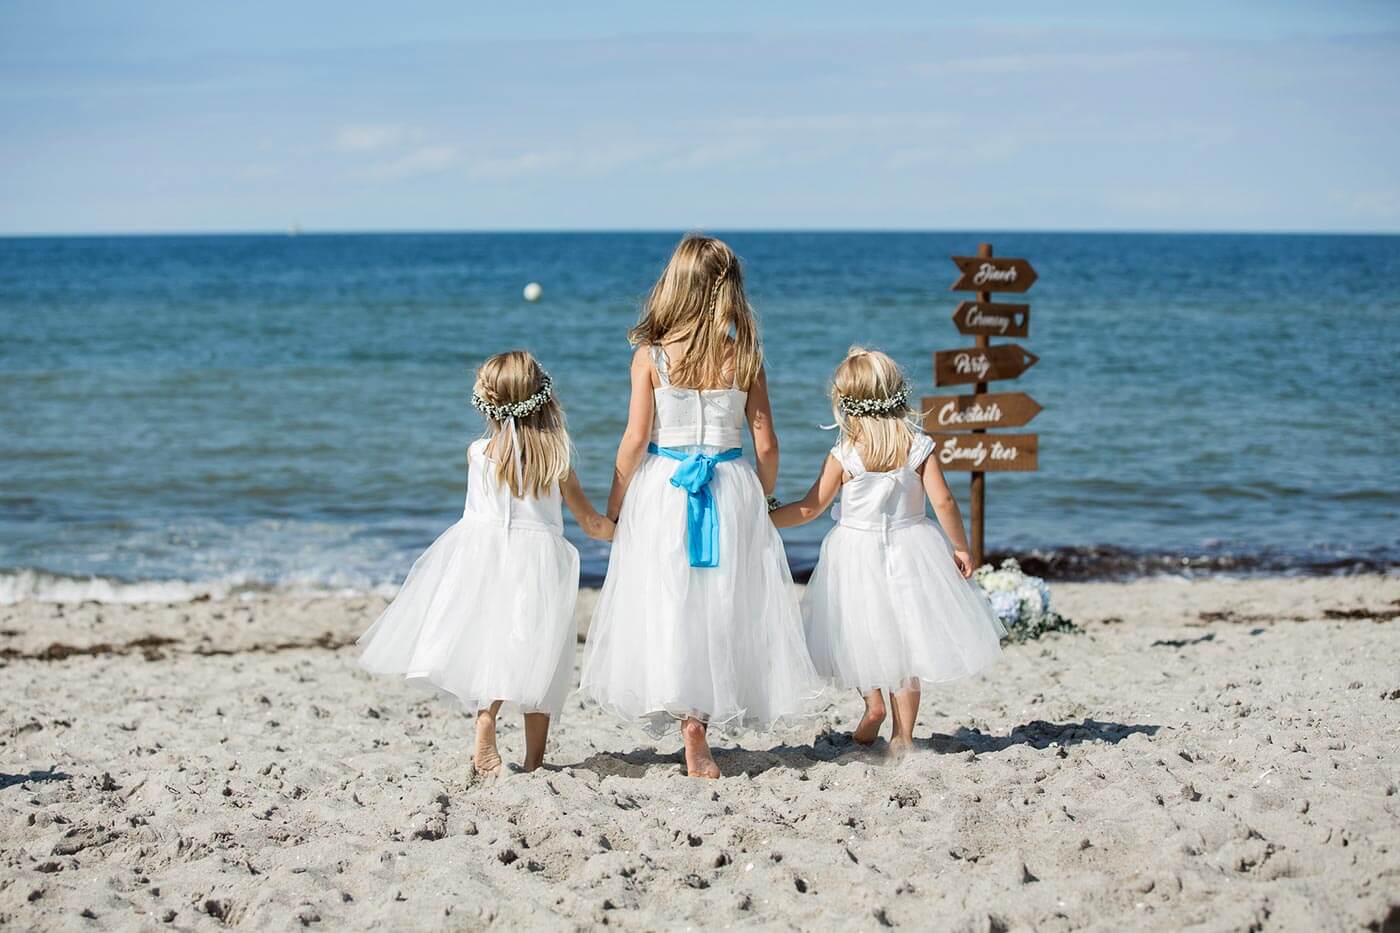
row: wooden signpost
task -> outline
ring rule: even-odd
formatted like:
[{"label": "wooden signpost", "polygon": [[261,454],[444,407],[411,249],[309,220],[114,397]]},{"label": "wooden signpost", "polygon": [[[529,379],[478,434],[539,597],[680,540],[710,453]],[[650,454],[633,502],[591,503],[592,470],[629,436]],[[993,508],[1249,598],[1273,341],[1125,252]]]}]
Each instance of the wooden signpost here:
[{"label": "wooden signpost", "polygon": [[925,429],[936,442],[936,455],[942,469],[971,471],[971,555],[974,566],[980,566],[984,558],[985,530],[985,473],[995,471],[1035,471],[1038,467],[1038,434],[987,434],[985,429],[1026,426],[1043,408],[1029,396],[1021,392],[987,393],[988,381],[1017,378],[1039,360],[1017,344],[990,345],[990,337],[1028,337],[1030,305],[993,303],[993,292],[1025,293],[1038,277],[1026,259],[994,257],[991,244],[980,244],[977,256],[951,256],[961,274],[950,290],[976,291],[976,301],[961,301],[952,318],[960,333],[975,337],[975,347],[940,351],[934,354],[935,386],[973,384],[975,394],[924,397]]}]

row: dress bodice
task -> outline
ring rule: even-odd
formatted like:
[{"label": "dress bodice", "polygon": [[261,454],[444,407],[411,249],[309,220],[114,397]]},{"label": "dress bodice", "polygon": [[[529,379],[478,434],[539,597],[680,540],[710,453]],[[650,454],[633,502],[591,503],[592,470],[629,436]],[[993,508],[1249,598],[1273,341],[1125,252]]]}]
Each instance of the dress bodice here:
[{"label": "dress bodice", "polygon": [[496,462],[487,457],[488,438],[480,438],[468,447],[468,478],[464,517],[486,521],[508,527],[534,528],[562,533],[562,497],[557,483],[552,486],[548,494],[542,497],[514,497],[509,487],[498,478]]},{"label": "dress bodice", "polygon": [[842,485],[839,505],[833,511],[833,518],[844,526],[874,530],[885,530],[904,526],[926,519],[925,493],[918,469],[934,449],[933,441],[927,435],[915,434],[905,464],[892,470],[879,472],[866,471],[856,447],[844,441],[831,449],[831,454],[852,477]]},{"label": "dress bodice", "polygon": [[654,389],[655,413],[650,440],[662,447],[681,447],[699,445],[728,449],[742,446],[746,416],[747,392],[734,385],[728,388],[703,390],[677,387],[670,383],[664,349],[653,345],[652,356],[661,385]]}]

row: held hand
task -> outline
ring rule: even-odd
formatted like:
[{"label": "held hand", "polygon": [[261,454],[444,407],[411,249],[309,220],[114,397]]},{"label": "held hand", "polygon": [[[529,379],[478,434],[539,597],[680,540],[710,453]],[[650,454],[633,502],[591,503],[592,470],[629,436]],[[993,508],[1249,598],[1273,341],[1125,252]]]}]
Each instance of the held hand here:
[{"label": "held hand", "polygon": [[963,578],[967,579],[971,577],[973,573],[973,568],[970,554],[964,550],[955,550],[953,555],[956,564]]},{"label": "held hand", "polygon": [[616,525],[615,521],[607,517],[600,516],[597,540],[609,541],[613,540],[616,529]]}]

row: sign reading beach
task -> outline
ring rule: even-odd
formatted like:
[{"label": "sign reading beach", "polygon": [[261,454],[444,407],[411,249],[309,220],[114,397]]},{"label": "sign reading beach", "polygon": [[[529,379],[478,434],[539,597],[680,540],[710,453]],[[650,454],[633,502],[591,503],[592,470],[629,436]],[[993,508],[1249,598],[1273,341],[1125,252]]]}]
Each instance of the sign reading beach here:
[{"label": "sign reading beach", "polygon": [[1038,470],[1038,434],[986,434],[988,429],[1026,426],[1043,409],[1029,394],[1017,392],[987,393],[988,382],[1017,378],[1037,362],[1039,358],[1017,344],[990,345],[990,337],[1028,337],[1030,305],[992,302],[994,292],[1025,293],[1037,279],[1037,274],[1026,258],[994,257],[991,244],[980,244],[977,256],[951,256],[960,273],[950,289],[977,291],[976,300],[960,302],[952,318],[960,334],[975,337],[975,346],[934,352],[934,381],[937,386],[971,384],[974,394],[924,397],[925,430],[936,441],[936,458],[943,470],[971,471],[971,555],[974,567],[983,563],[985,535],[985,473],[990,472],[1024,472]]}]

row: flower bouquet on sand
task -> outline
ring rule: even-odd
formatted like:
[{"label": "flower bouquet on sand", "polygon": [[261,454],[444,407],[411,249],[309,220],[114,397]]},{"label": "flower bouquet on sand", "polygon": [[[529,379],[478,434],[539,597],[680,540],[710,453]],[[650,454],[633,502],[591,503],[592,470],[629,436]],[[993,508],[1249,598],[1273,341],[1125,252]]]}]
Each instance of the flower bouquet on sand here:
[{"label": "flower bouquet on sand", "polygon": [[974,572],[973,579],[986,594],[994,612],[1008,631],[1008,641],[1019,642],[1035,639],[1049,631],[1078,631],[1074,623],[1050,609],[1050,589],[1043,579],[1026,574],[1015,559],[1007,558],[998,568],[986,563]]}]

